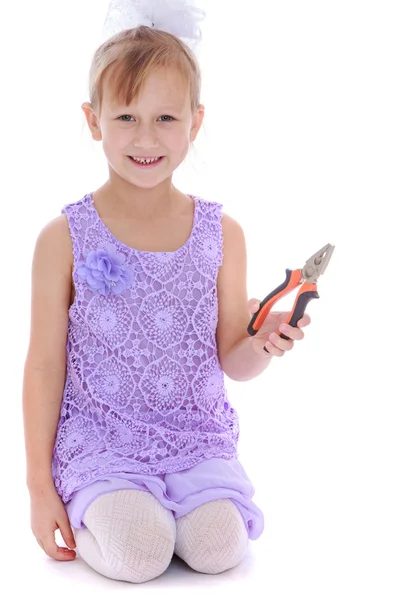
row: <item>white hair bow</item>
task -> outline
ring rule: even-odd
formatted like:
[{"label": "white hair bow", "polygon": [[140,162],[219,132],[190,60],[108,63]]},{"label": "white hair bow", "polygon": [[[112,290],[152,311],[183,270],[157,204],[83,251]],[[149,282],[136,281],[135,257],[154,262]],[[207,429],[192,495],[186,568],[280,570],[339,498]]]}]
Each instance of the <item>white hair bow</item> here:
[{"label": "white hair bow", "polygon": [[104,35],[109,37],[123,30],[145,25],[171,33],[184,41],[193,51],[201,39],[201,32],[199,24],[205,17],[205,12],[197,7],[189,5],[186,0],[111,0],[104,26]]}]

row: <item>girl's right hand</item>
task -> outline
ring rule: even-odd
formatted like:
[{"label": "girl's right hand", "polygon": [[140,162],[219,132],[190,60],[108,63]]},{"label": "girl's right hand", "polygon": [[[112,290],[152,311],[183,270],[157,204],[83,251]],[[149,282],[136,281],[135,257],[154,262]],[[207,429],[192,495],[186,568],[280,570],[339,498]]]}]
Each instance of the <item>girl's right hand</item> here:
[{"label": "girl's right hand", "polygon": [[[76,557],[76,552],[69,548],[75,548],[76,544],[67,513],[63,503],[54,486],[50,484],[47,488],[43,489],[39,492],[30,492],[31,506],[31,529],[38,543],[48,556],[56,560],[63,561],[74,560]],[[68,548],[58,546],[55,541],[55,531],[59,528],[62,536]]]}]

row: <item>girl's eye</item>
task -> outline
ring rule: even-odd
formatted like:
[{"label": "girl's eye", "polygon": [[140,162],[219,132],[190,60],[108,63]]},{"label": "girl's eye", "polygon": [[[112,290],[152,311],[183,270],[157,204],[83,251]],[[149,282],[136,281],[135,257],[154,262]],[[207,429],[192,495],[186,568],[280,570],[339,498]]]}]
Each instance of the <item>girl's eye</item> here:
[{"label": "girl's eye", "polygon": [[[119,117],[119,121],[120,120],[124,122],[131,122],[132,117],[129,115],[123,115]],[[164,122],[170,122],[174,120],[174,118],[168,115],[164,115],[159,118]]]}]

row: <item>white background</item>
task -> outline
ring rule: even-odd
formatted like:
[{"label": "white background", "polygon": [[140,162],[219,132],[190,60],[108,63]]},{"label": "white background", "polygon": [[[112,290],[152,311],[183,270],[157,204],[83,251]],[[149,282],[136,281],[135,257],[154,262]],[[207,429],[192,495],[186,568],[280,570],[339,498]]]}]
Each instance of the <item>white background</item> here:
[{"label": "white background", "polygon": [[[164,576],[137,588],[101,577],[80,561],[59,564],[45,556],[30,531],[21,409],[22,372],[29,338],[31,261],[34,244],[41,228],[60,213],[62,205],[77,200],[103,183],[107,176],[105,159],[87,131],[80,106],[87,98],[87,78],[91,57],[101,38],[107,0],[23,1],[2,5],[0,45],[1,75],[1,245],[2,267],[1,311],[2,431],[0,443],[3,458],[1,491],[2,551],[0,584],[11,598],[23,593],[61,598],[83,598],[92,593],[101,599],[110,593],[171,597],[218,596],[223,592],[273,600],[400,599],[399,386],[399,219],[399,59],[399,3],[386,1],[217,1],[200,3],[208,12],[200,54],[206,119],[195,150],[176,174],[175,182],[183,191],[223,202],[225,211],[241,223],[248,243],[248,296],[262,298],[285,279],[285,268],[301,268],[307,258],[327,242],[336,246],[331,262],[319,283],[320,298],[307,305],[312,322],[303,341],[254,380],[242,384],[227,379],[228,392],[241,417],[240,459],[256,488],[255,500],[265,514],[265,532],[251,545],[245,561],[237,569],[219,576],[201,576],[174,563]],[[290,309],[292,297],[279,305]]]}]

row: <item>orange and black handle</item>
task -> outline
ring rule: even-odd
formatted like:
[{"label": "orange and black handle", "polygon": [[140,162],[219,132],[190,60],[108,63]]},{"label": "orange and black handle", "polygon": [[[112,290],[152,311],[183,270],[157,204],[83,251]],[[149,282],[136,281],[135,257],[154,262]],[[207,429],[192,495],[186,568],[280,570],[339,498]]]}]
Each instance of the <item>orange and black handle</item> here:
[{"label": "orange and black handle", "polygon": [[[248,333],[253,336],[258,332],[274,304],[281,298],[285,296],[291,291],[300,285],[302,278],[302,273],[300,269],[294,270],[286,269],[286,278],[284,282],[274,290],[261,302],[259,310],[253,316],[248,327]],[[298,322],[304,315],[307,305],[310,300],[319,298],[316,283],[308,283],[306,282],[301,285],[295,300],[292,311],[286,322],[291,326],[296,327]],[[287,340],[289,338],[280,332],[280,337]]]}]

